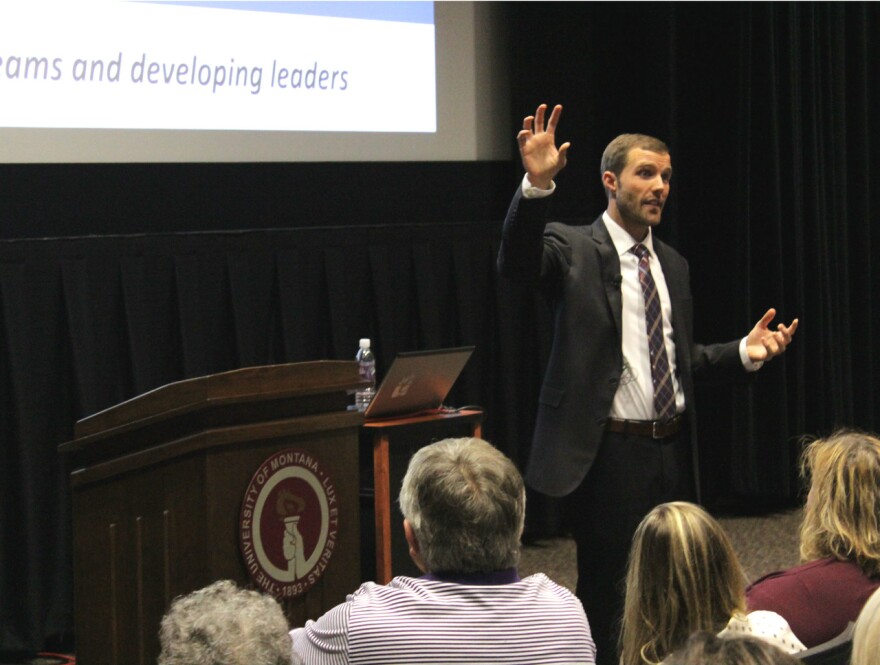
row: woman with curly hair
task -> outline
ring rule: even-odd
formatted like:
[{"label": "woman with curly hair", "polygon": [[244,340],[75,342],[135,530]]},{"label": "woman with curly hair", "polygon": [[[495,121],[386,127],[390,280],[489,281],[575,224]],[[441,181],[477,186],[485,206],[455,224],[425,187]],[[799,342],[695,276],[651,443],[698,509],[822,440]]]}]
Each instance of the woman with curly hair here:
[{"label": "woman with curly hair", "polygon": [[774,611],[786,618],[794,632],[808,648],[831,639],[843,631],[850,621],[854,621],[870,595],[880,584],[880,439],[873,435],[844,429],[825,439],[815,440],[806,447],[801,458],[801,475],[810,484],[800,531],[800,565],[784,571],[772,573],[756,581],[746,592],[749,609]]},{"label": "woman with curly hair", "polygon": [[792,654],[805,648],[793,635],[784,619],[773,612],[746,613],[745,591],[746,579],[729,539],[720,524],[699,506],[685,501],[657,505],[642,521],[633,538],[627,573],[623,621],[619,645],[622,665],[650,665],[659,663],[684,645],[694,632],[707,631],[724,636],[744,634],[763,639]]},{"label": "woman with curly hair", "polygon": [[159,633],[161,652],[158,658],[158,665],[293,665],[298,665],[299,661],[293,658],[288,622],[279,603],[271,596],[252,590],[240,588],[231,580],[221,580],[187,595],[176,598],[162,619]]},{"label": "woman with curly hair", "polygon": [[699,631],[691,636],[684,647],[675,652],[665,661],[663,665],[802,665],[801,661],[793,655],[788,654],[764,640],[747,636],[722,638],[708,631]]}]

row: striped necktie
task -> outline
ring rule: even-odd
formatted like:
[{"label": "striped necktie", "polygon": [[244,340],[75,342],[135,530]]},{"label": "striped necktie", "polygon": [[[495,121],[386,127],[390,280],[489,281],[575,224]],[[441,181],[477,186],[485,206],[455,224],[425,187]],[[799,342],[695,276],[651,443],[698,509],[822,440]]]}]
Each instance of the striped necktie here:
[{"label": "striped necktie", "polygon": [[638,272],[645,304],[646,324],[654,394],[654,405],[658,420],[667,421],[675,415],[675,396],[670,368],[663,335],[663,322],[659,295],[650,268],[650,253],[647,247],[640,243],[634,246],[631,250],[639,259]]}]

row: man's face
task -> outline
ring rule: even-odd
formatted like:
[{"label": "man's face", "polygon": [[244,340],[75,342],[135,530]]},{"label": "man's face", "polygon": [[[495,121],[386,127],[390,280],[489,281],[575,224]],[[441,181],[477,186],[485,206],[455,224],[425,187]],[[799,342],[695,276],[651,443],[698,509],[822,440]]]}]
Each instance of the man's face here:
[{"label": "man's face", "polygon": [[659,224],[664,206],[670,190],[670,181],[672,173],[671,158],[668,153],[658,153],[639,148],[634,148],[629,151],[627,163],[618,178],[606,171],[606,186],[610,186],[621,221],[624,227],[636,238],[643,237],[649,227]]}]

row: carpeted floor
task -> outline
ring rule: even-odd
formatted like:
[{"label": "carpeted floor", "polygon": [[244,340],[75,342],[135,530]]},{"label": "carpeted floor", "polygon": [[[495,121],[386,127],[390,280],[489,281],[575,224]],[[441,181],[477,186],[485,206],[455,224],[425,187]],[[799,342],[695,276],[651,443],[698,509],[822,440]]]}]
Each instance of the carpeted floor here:
[{"label": "carpeted floor", "polygon": [[[730,538],[750,581],[770,572],[798,564],[798,529],[802,513],[798,510],[755,517],[718,517]],[[553,538],[533,542],[524,547],[519,568],[522,576],[542,571],[559,584],[574,591],[577,579],[574,542],[569,538]]]}]

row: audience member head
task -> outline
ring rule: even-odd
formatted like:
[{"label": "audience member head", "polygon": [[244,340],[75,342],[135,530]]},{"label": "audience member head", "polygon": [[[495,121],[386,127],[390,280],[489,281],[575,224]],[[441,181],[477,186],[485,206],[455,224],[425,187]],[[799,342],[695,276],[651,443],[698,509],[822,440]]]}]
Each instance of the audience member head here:
[{"label": "audience member head", "polygon": [[810,488],[806,503],[800,535],[801,560],[808,561],[829,557],[856,562],[867,576],[876,578],[880,573],[880,439],[872,435],[849,430],[842,430],[825,439],[815,440],[806,447],[801,458],[801,471]]},{"label": "audience member head", "polygon": [[288,623],[279,605],[272,597],[250,590],[239,589],[232,581],[222,580],[174,600],[161,622],[160,635],[161,650],[158,665],[291,665],[292,650]]},{"label": "audience member head", "polygon": [[764,640],[749,636],[718,637],[715,633],[707,631],[699,631],[690,636],[684,647],[675,651],[662,665],[797,665],[802,661]]},{"label": "audience member head", "polygon": [[880,588],[870,596],[860,613],[854,629],[852,650],[851,665],[880,665]]},{"label": "audience member head", "polygon": [[721,525],[699,506],[684,501],[658,505],[644,518],[634,534],[627,572],[625,602],[620,647],[623,665],[640,665],[644,663],[658,663],[686,642],[687,638],[696,631],[707,630],[716,633],[724,629],[734,613],[745,613],[745,594],[746,578],[730,542]]},{"label": "audience member head", "polygon": [[427,573],[474,573],[504,570],[518,565],[525,510],[525,489],[520,473],[508,458],[487,442],[476,438],[445,439],[420,449],[412,458],[402,483],[399,502],[405,520],[404,527],[414,561]]}]

